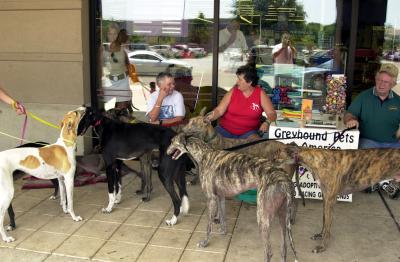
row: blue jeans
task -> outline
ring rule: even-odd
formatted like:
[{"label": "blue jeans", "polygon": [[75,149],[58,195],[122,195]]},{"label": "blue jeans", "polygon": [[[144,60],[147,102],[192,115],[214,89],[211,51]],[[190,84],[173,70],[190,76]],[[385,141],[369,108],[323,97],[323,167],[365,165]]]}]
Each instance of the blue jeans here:
[{"label": "blue jeans", "polygon": [[359,144],[359,148],[400,148],[400,142],[379,142],[369,139],[364,138],[360,138]]},{"label": "blue jeans", "polygon": [[244,139],[249,137],[250,135],[257,134],[257,130],[252,130],[245,133],[241,135],[236,135],[231,133],[225,129],[218,125],[215,128],[215,129],[218,133],[224,137],[228,138],[239,139]]}]

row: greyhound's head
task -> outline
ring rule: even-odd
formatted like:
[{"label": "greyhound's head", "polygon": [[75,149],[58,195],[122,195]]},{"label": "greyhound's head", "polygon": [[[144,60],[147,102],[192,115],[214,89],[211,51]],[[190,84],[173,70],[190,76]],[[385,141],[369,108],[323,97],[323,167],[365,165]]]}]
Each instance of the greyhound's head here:
[{"label": "greyhound's head", "polygon": [[76,141],[77,135],[77,129],[81,119],[83,112],[83,108],[79,108],[73,111],[69,111],[64,117],[61,123],[61,136],[67,146],[74,146]]},{"label": "greyhound's head", "polygon": [[186,137],[184,133],[179,133],[179,134],[172,138],[171,143],[167,150],[167,154],[170,155],[171,155],[172,159],[176,160],[180,158],[183,154],[188,153],[188,151],[186,147]]},{"label": "greyhound's head", "polygon": [[204,116],[205,114],[205,109],[207,108],[203,108],[201,111],[199,116],[191,118],[187,124],[182,128],[182,132],[188,135],[191,135],[199,138],[203,140],[203,141],[207,141],[211,139],[209,138],[215,137],[215,132],[216,132],[211,124],[211,122]]},{"label": "greyhound's head", "polygon": [[119,121],[127,123],[135,123],[142,122],[134,118],[132,118],[128,109],[123,109],[113,108],[111,109],[110,109],[105,112],[104,111],[104,116],[113,120]]},{"label": "greyhound's head", "polygon": [[91,107],[86,107],[84,111],[84,113],[80,121],[78,126],[77,133],[79,135],[84,135],[85,133],[89,127],[98,125],[104,117],[100,112],[96,110]]}]

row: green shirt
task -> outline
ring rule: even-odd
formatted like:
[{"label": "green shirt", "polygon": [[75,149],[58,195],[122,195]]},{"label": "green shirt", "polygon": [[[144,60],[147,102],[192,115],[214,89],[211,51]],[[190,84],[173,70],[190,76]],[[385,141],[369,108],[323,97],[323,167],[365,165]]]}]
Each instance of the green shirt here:
[{"label": "green shirt", "polygon": [[364,91],[358,95],[348,108],[348,112],[358,118],[359,123],[360,137],[370,139],[379,142],[396,142],[396,131],[398,130],[400,122],[400,96],[391,91],[388,98],[383,101],[375,94],[375,88],[371,88]]}]

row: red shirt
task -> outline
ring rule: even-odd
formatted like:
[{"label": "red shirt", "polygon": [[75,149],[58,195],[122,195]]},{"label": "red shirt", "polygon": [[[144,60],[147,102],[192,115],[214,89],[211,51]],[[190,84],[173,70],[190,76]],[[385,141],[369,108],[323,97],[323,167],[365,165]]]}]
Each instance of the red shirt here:
[{"label": "red shirt", "polygon": [[260,125],[260,118],[262,114],[263,110],[261,103],[261,90],[262,90],[260,86],[256,86],[253,92],[249,97],[245,97],[238,87],[234,87],[233,90],[230,102],[224,115],[220,118],[219,125],[231,133],[235,135],[241,135],[252,130],[258,130]]}]

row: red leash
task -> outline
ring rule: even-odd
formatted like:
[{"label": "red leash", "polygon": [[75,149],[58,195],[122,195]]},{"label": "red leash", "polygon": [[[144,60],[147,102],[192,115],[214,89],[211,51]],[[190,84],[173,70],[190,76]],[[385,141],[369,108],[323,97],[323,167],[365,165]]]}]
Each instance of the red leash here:
[{"label": "red leash", "polygon": [[26,111],[25,107],[19,102],[18,101],[14,101],[12,104],[12,108],[17,111],[19,110],[21,113],[25,115],[25,117],[23,125],[21,131],[21,139],[20,144],[22,145],[24,143],[25,139],[25,135],[27,124],[28,117]]},{"label": "red leash", "polygon": [[25,135],[27,124],[28,116],[25,114],[24,122],[21,130],[21,140],[20,144],[22,145],[24,143],[25,139]]}]

